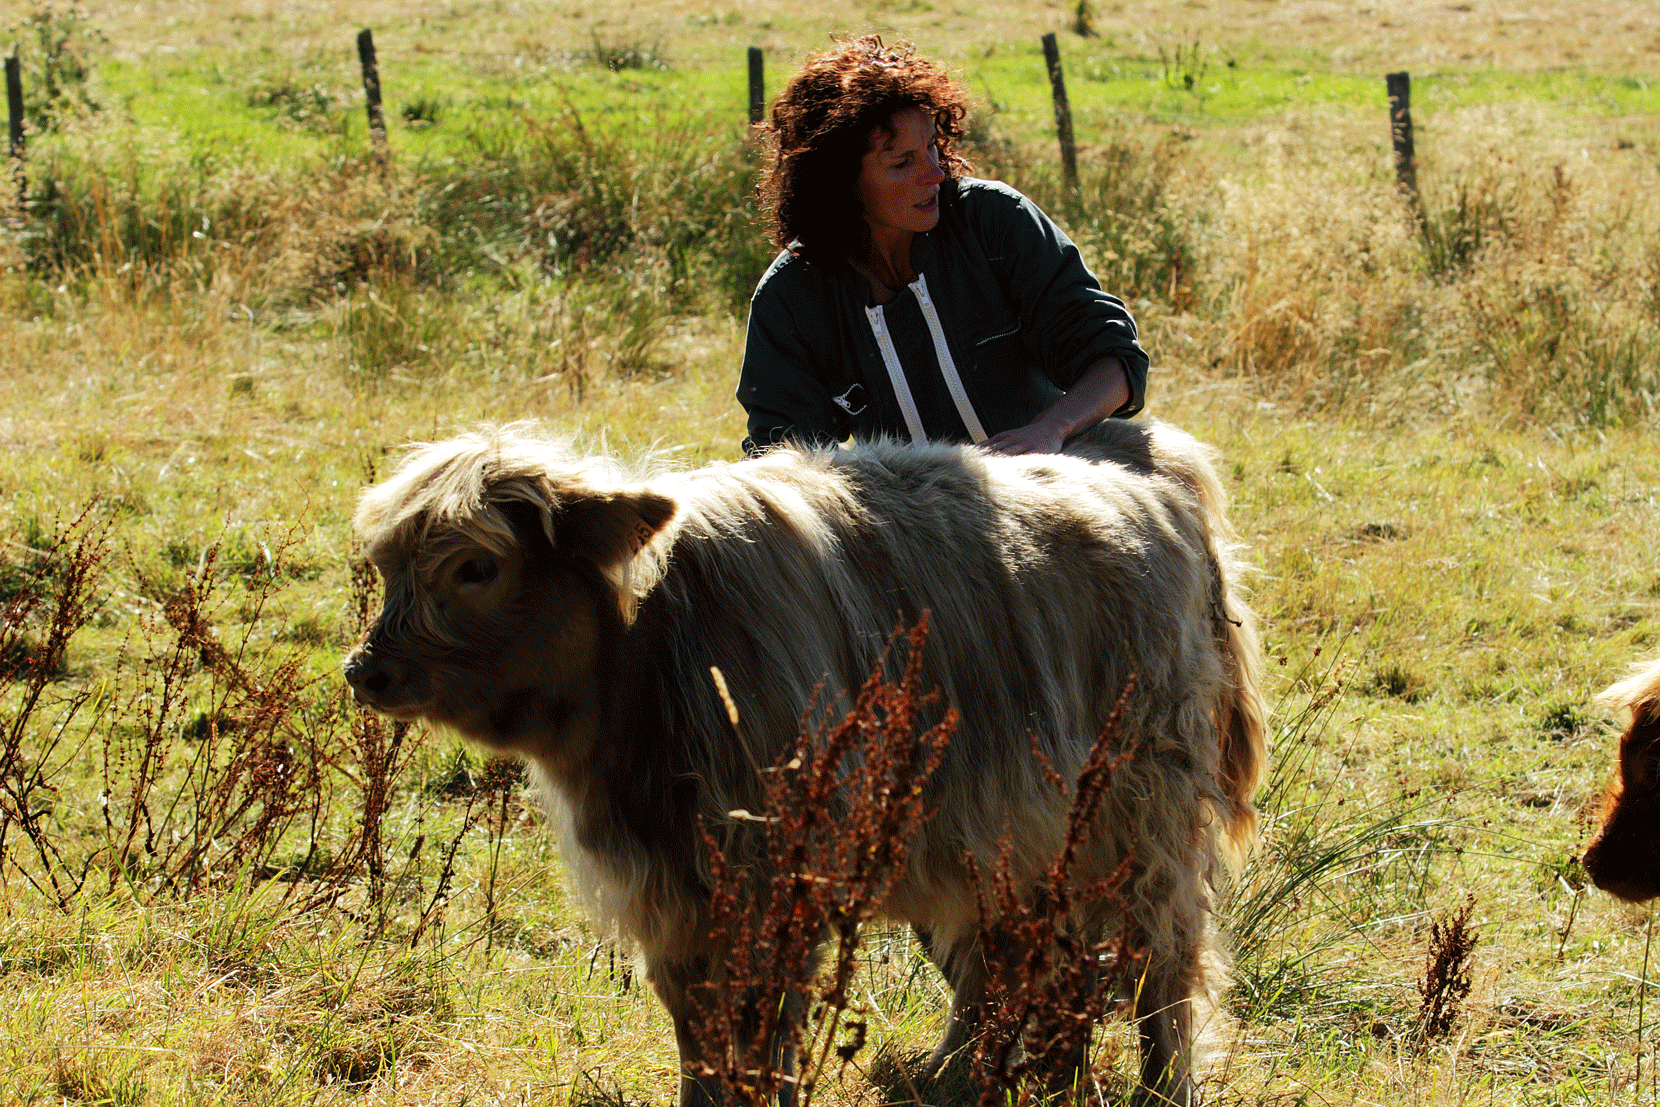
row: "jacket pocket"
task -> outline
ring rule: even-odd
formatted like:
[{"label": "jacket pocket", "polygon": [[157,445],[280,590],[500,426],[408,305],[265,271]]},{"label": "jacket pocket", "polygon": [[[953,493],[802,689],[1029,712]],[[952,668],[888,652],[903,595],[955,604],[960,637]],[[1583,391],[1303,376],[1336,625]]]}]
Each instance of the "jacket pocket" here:
[{"label": "jacket pocket", "polygon": [[1021,328],[1018,318],[1007,326],[988,336],[978,339],[974,344],[975,348],[982,347],[1003,339],[1011,338],[1019,333]]}]

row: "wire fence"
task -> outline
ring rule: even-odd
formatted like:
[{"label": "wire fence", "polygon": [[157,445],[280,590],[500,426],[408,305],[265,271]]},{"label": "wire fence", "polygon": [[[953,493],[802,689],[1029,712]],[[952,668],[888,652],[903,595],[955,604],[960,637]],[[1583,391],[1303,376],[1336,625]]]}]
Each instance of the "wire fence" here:
[{"label": "wire fence", "polygon": [[[1386,75],[1391,141],[1398,184],[1404,194],[1416,198],[1416,163],[1410,103],[1410,75],[1404,71]],[[1057,37],[1053,32],[1043,35],[1041,43],[1053,100],[1056,134],[1066,186],[1075,193],[1078,187],[1076,144]],[[374,156],[384,168],[392,156],[385,120],[381,71],[372,29],[364,28],[356,36],[367,120]],[[25,111],[20,61],[16,53],[4,59],[9,121],[9,170],[15,185],[19,206],[27,200],[27,163]],[[606,43],[596,35],[590,60],[613,71],[661,64],[660,49],[639,43]],[[747,119],[752,127],[763,125],[766,110],[764,50],[751,45],[746,52],[748,82]],[[484,57],[524,59],[524,52],[445,50],[424,45],[408,54],[477,60]]]}]

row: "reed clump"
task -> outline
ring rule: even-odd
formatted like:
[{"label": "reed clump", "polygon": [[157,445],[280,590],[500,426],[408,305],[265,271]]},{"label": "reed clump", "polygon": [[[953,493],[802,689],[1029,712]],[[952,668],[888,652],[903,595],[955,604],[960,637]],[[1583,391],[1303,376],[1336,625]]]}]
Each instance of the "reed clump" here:
[{"label": "reed clump", "polygon": [[[360,157],[337,153],[308,163],[266,168],[178,148],[168,140],[114,129],[88,129],[47,146],[39,155],[23,220],[13,237],[12,299],[57,310],[45,290],[58,285],[87,301],[111,298],[162,312],[194,303],[208,319],[263,319],[280,328],[321,330],[345,349],[339,369],[353,387],[376,387],[390,379],[430,377],[483,361],[506,361],[518,379],[563,380],[579,397],[594,377],[669,369],[657,349],[673,320],[705,312],[736,310],[772,255],[751,217],[756,155],[731,127],[709,119],[643,122],[631,129],[595,129],[572,108],[553,118],[471,131],[459,157],[397,165],[387,174]],[[520,310],[500,311],[504,298]]]},{"label": "reed clump", "polygon": [[1403,196],[1385,174],[1382,149],[1372,163],[1321,160],[1326,152],[1288,141],[1270,153],[1260,179],[1223,179],[1198,194],[1206,210],[1200,247],[1201,299],[1174,354],[1202,374],[1236,376],[1269,399],[1312,412],[1363,413],[1395,421],[1415,412],[1442,415],[1465,411],[1496,421],[1539,419],[1596,426],[1645,425],[1654,421],[1660,322],[1652,304],[1655,210],[1638,199],[1657,184],[1653,166],[1618,146],[1530,164],[1491,147],[1485,116],[1473,112],[1436,136],[1435,155],[1421,159],[1418,196]]}]

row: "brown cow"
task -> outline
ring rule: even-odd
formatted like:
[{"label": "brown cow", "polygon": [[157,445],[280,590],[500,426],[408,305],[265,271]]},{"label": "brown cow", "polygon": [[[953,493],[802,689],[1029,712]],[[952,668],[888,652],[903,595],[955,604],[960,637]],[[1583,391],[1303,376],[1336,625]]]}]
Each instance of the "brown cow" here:
[{"label": "brown cow", "polygon": [[1637,903],[1660,895],[1660,658],[1655,658],[1600,695],[1598,702],[1628,714],[1630,723],[1620,739],[1618,777],[1610,793],[1602,828],[1583,856],[1584,866],[1596,886],[1622,899]]},{"label": "brown cow", "polygon": [[[359,700],[400,719],[425,719],[527,759],[549,802],[577,886],[598,917],[641,948],[649,979],[674,1018],[685,1072],[702,1060],[689,1030],[695,989],[724,958],[709,936],[708,860],[699,821],[740,849],[749,826],[732,813],[759,808],[758,772],[792,745],[814,688],[856,689],[877,662],[894,626],[931,614],[922,686],[939,688],[961,718],[927,796],[936,813],[911,843],[909,867],[883,908],[918,929],[953,986],[952,1014],[935,1063],[965,1043],[985,988],[975,891],[964,855],[995,869],[1002,835],[1011,829],[1017,886],[1030,888],[1060,840],[1063,813],[1031,749],[1035,737],[1056,772],[1075,774],[1133,671],[1137,682],[1120,730],[1136,751],[1120,770],[1073,876],[1086,888],[1135,858],[1123,901],[1149,952],[1136,995],[1145,1087],[1175,1103],[1189,1102],[1193,1009],[1223,985],[1213,917],[1215,881],[1255,834],[1252,798],[1264,768],[1264,719],[1254,618],[1232,589],[1237,570],[1208,449],[1169,425],[1110,421],[1078,446],[1088,456],[998,457],[967,447],[875,443],[846,451],[779,448],[753,459],[686,472],[631,470],[509,426],[414,448],[387,481],[364,492],[354,523],[385,583],[385,605],[375,626],[344,664]],[[723,673],[740,718],[736,732],[709,674]],[[1085,921],[1111,924],[1119,908],[1094,901]],[[704,1091],[686,1074],[680,1103],[701,1103]]]}]

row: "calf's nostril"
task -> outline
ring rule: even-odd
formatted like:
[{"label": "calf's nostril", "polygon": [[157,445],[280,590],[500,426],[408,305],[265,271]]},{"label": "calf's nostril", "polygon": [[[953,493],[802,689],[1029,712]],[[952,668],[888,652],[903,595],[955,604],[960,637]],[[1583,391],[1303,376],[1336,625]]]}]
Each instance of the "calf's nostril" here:
[{"label": "calf's nostril", "polygon": [[365,697],[378,701],[394,693],[400,683],[401,667],[368,651],[360,651],[348,657],[342,667],[345,679],[361,701]]},{"label": "calf's nostril", "polygon": [[387,678],[384,669],[373,657],[363,653],[359,653],[347,658],[343,665],[343,674],[349,685],[358,690],[382,691],[387,686]]}]

